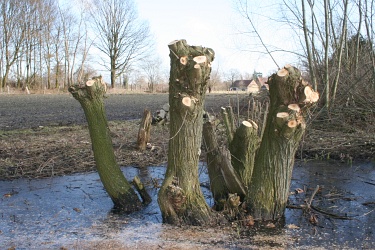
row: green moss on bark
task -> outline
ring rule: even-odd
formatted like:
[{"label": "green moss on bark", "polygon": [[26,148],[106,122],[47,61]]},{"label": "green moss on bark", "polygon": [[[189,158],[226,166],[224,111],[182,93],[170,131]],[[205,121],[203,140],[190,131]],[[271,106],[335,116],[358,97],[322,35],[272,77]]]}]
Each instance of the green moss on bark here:
[{"label": "green moss on bark", "polygon": [[104,107],[103,98],[106,88],[105,83],[103,82],[101,77],[99,77],[89,81],[84,85],[75,85],[70,87],[69,90],[75,99],[79,101],[84,111],[87,121],[95,160],[98,173],[105,189],[114,203],[115,208],[127,212],[131,212],[139,210],[141,207],[141,203],[137,195],[129,183],[124,176],[116,161],[109,129]]},{"label": "green moss on bark", "polygon": [[200,187],[198,172],[198,164],[202,139],[203,113],[204,100],[211,69],[211,63],[214,58],[214,53],[212,49],[205,48],[198,46],[191,46],[187,45],[185,40],[178,40],[169,44],[171,63],[169,86],[170,122],[170,137],[168,149],[168,165],[165,179],[159,192],[158,200],[164,222],[175,224],[187,224],[200,225],[210,223],[212,212],[206,203]]}]

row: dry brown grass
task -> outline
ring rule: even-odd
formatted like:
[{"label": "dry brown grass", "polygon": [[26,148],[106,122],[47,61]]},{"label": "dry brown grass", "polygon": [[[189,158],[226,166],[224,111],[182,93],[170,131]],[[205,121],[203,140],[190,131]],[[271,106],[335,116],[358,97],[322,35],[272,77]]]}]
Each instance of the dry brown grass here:
[{"label": "dry brown grass", "polygon": [[[34,178],[49,177],[59,175],[65,175],[80,172],[95,171],[95,163],[92,152],[90,139],[87,126],[64,126],[62,127],[41,127],[37,129],[18,130],[2,132],[0,135],[0,143],[2,146],[0,150],[0,179],[10,179],[23,177],[30,178]],[[118,164],[121,166],[141,166],[160,165],[166,162],[166,153],[168,132],[166,127],[158,126],[152,127],[151,132],[151,142],[154,147],[153,150],[149,149],[143,152],[138,151],[136,147],[136,142],[139,125],[139,121],[126,121],[122,122],[109,122],[114,149]]]}]

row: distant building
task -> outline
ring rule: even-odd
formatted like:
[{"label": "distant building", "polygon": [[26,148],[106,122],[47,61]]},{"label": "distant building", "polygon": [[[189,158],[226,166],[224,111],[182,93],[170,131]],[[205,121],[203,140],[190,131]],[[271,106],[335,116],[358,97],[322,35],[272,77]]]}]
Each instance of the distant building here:
[{"label": "distant building", "polygon": [[238,80],[234,81],[234,82],[230,88],[230,91],[245,91],[249,93],[258,93],[262,87],[268,89],[268,84],[266,83],[268,79],[265,77],[258,77],[254,79],[256,80]]},{"label": "distant building", "polygon": [[236,80],[236,82],[235,80],[230,88],[231,91],[237,91],[235,90],[239,91],[238,90],[242,91],[246,91],[246,90],[248,86],[251,82],[253,80]]}]

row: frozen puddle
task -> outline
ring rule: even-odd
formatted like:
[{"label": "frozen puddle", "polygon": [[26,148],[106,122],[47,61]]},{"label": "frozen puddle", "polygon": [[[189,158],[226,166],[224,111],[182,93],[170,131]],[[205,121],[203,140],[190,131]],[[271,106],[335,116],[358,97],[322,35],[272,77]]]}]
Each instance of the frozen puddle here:
[{"label": "frozen puddle", "polygon": [[[104,190],[97,173],[89,173],[35,180],[22,179],[11,181],[0,181],[0,249],[7,249],[13,247],[17,249],[158,249],[267,249],[275,247],[279,249],[290,248],[364,248],[368,249],[375,248],[375,170],[373,162],[350,167],[345,167],[325,162],[321,163],[295,165],[291,190],[304,187],[308,192],[291,196],[290,203],[301,204],[305,198],[309,196],[317,184],[323,189],[314,199],[314,205],[334,215],[354,216],[353,220],[336,219],[316,212],[318,224],[314,226],[309,223],[309,217],[299,209],[286,209],[285,228],[262,230],[252,229],[247,233],[241,233],[235,228],[218,228],[178,227],[162,224],[160,211],[157,202],[157,186],[161,184],[165,170],[164,166],[144,168],[124,167],[128,181],[137,174],[147,186],[153,202],[142,210],[129,215],[119,214],[112,211],[112,202]],[[202,166],[200,170],[201,187],[209,205],[212,205],[211,195],[208,189],[207,176]]]},{"label": "frozen puddle", "polygon": [[[143,182],[148,185],[150,194],[153,198],[153,202],[142,210],[129,215],[119,214],[112,211],[113,204],[104,189],[97,173],[90,173],[44,179],[31,180],[23,179],[11,181],[0,181],[1,206],[0,213],[0,249],[5,249],[11,247],[18,249],[57,249],[61,247],[76,249],[87,249],[107,247],[111,248],[158,246],[166,245],[191,247],[196,245],[194,237],[189,239],[189,234],[194,235],[193,231],[201,233],[198,229],[184,229],[162,224],[160,211],[156,199],[158,190],[155,185],[161,184],[165,170],[165,166],[143,169],[128,167],[124,168],[128,180],[132,179],[136,175],[140,176]],[[208,238],[206,233],[203,238],[210,243],[227,238],[221,232],[219,239],[214,238],[219,235],[212,232]],[[209,193],[207,189],[202,189],[209,200]],[[201,170],[201,177],[207,179],[207,175]],[[178,231],[183,231],[185,235],[181,235]],[[196,246],[203,246],[201,242]]]}]

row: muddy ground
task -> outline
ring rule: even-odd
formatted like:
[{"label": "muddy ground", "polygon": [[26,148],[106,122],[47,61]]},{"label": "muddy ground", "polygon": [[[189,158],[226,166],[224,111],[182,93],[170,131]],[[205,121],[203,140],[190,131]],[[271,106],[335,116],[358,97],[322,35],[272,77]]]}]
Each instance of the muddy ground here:
[{"label": "muddy ground", "polygon": [[[272,226],[267,225],[242,228],[236,223],[229,227],[215,228],[177,228],[162,224],[156,197],[165,170],[168,129],[162,126],[153,127],[151,141],[153,148],[141,153],[135,149],[135,140],[139,123],[144,108],[155,111],[168,101],[168,94],[138,95],[110,95],[105,102],[117,160],[128,178],[139,175],[146,184],[153,198],[153,203],[140,212],[129,216],[118,214],[111,210],[112,204],[105,192],[96,173],[84,114],[77,101],[67,94],[59,95],[0,95],[0,243],[0,249],[12,248],[17,249],[125,249],[133,248],[146,249],[284,249],[296,248],[305,249],[375,249],[375,167],[373,162],[366,160],[372,157],[373,134],[364,133],[360,136],[354,134],[338,137],[336,133],[314,135],[304,142],[306,148],[316,149],[320,158],[325,155],[325,161],[312,161],[306,158],[296,163],[292,183],[289,207],[286,211],[285,221]],[[208,94],[205,108],[213,114],[219,114],[220,107],[236,101],[236,94]],[[208,203],[212,203],[203,162],[200,171],[203,190]],[[302,210],[301,205],[310,197],[318,184],[320,188],[313,200],[311,210]],[[328,161],[327,153],[332,155],[340,153],[344,156],[338,161]],[[351,156],[362,153],[366,156],[357,161]],[[306,155],[301,151],[300,156]]]}]

